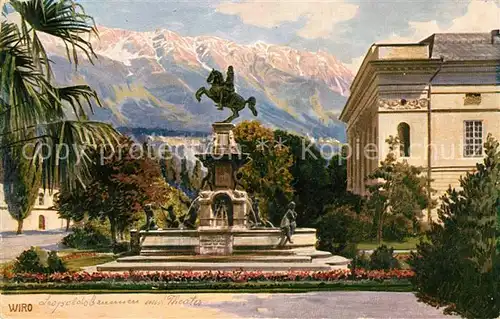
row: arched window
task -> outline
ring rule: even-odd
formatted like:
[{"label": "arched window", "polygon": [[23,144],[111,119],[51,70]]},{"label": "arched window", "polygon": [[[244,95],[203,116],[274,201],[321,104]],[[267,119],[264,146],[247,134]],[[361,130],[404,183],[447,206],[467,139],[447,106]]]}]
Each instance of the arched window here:
[{"label": "arched window", "polygon": [[46,225],[45,224],[45,217],[43,215],[39,215],[38,222],[38,226],[39,230],[45,230]]},{"label": "arched window", "polygon": [[39,193],[38,198],[38,202],[40,206],[43,206],[44,204],[44,193]]},{"label": "arched window", "polygon": [[408,124],[403,122],[398,125],[398,135],[400,142],[400,152],[401,156],[408,157],[410,156],[410,128]]}]

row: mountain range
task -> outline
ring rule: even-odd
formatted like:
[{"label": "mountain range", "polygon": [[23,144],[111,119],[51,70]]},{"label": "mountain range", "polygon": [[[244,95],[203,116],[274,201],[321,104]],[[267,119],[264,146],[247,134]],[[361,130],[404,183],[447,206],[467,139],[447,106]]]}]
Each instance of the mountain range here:
[{"label": "mountain range", "polygon": [[[352,72],[333,56],[324,51],[312,52],[300,51],[289,47],[267,44],[262,42],[246,45],[212,36],[186,37],[165,29],[148,32],[138,32],[99,26],[99,38],[92,38],[92,44],[98,57],[92,65],[88,60],[81,60],[77,70],[65,60],[66,50],[63,44],[51,37],[42,39],[54,64],[55,79],[61,84],[88,83],[96,90],[105,108],[95,108],[94,119],[112,123],[116,126],[154,128],[188,131],[210,131],[211,122],[223,120],[231,113],[227,110],[218,111],[211,100],[204,96],[200,104],[193,95],[200,86],[210,87],[205,79],[214,67],[225,74],[229,65],[234,66],[236,91],[245,98],[253,96],[257,99],[258,120],[271,127],[316,136],[332,136],[342,140],[344,136],[344,127],[337,117],[345,103],[353,77]],[[255,119],[247,108],[236,122],[245,119]]]}]

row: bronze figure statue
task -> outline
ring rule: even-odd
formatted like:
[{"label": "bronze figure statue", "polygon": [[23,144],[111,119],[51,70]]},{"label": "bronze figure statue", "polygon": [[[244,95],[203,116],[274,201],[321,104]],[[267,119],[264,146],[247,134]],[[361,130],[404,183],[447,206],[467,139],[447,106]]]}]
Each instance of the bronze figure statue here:
[{"label": "bronze figure statue", "polygon": [[140,228],[143,230],[148,230],[146,231],[153,230],[157,230],[158,228],[155,221],[153,209],[151,204],[146,204],[144,208],[144,210],[146,217],[146,223]]},{"label": "bronze figure statue", "polygon": [[280,226],[282,233],[282,237],[281,241],[279,245],[282,246],[286,244],[288,242],[293,245],[293,240],[292,242],[291,238],[293,235],[296,228],[296,222],[297,214],[295,211],[295,204],[293,201],[289,203],[287,212],[286,212],[281,221]]},{"label": "bronze figure statue", "polygon": [[253,115],[257,116],[257,111],[255,107],[256,103],[256,99],[252,96],[246,100],[241,96],[235,92],[234,81],[234,71],[232,66],[229,66],[227,73],[226,80],[224,80],[223,75],[220,71],[213,69],[207,79],[207,83],[211,84],[210,90],[202,86],[195,94],[197,100],[201,102],[202,95],[204,94],[216,103],[217,109],[221,110],[225,107],[232,110],[233,114],[222,122],[225,123],[229,123],[239,116],[239,111],[243,110],[247,104]]}]

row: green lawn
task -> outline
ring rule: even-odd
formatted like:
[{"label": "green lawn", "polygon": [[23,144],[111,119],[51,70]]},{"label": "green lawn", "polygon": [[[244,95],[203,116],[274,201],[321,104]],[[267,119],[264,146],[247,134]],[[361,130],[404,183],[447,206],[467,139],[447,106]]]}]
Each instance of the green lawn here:
[{"label": "green lawn", "polygon": [[[419,243],[420,239],[418,238],[408,238],[406,241],[402,242],[384,242],[384,241],[381,243],[386,245],[386,246],[394,248],[396,250],[412,250],[416,249],[416,245]],[[357,248],[359,249],[357,250],[375,250],[379,245],[375,242],[363,242],[358,244]]]},{"label": "green lawn", "polygon": [[219,282],[195,283],[169,283],[167,284],[159,282],[113,282],[109,281],[93,282],[69,283],[0,283],[0,290],[3,294],[36,293],[64,293],[68,294],[75,293],[162,293],[273,293],[294,293],[316,291],[378,291],[409,292],[413,290],[411,283],[407,280],[390,280],[382,281],[364,280],[354,281],[322,282],[318,281],[302,282],[251,282],[241,283]]},{"label": "green lawn", "polygon": [[116,259],[117,258],[112,255],[97,255],[99,256],[85,257],[74,259],[69,260],[64,262],[69,272],[70,271],[78,271],[82,269],[80,268],[91,266],[93,266],[105,263],[110,262]]}]

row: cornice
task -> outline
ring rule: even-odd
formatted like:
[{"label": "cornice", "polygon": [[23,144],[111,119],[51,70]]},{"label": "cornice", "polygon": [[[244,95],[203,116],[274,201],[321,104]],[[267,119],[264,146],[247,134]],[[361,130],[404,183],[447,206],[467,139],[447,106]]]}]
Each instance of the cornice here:
[{"label": "cornice", "polygon": [[[450,74],[471,73],[474,68],[473,74],[497,74],[500,63],[500,60],[480,60],[458,61],[452,61],[448,60],[443,63],[440,59],[386,60],[369,60],[373,46],[369,50],[351,86],[351,93],[339,117],[340,120],[346,123],[350,121],[355,112],[353,108],[357,106],[364,95],[373,89],[370,86],[379,74],[403,73],[416,74],[429,73],[429,77],[442,65],[441,75]],[[477,70],[482,67],[489,70]],[[460,84],[455,85],[460,86]]]}]

